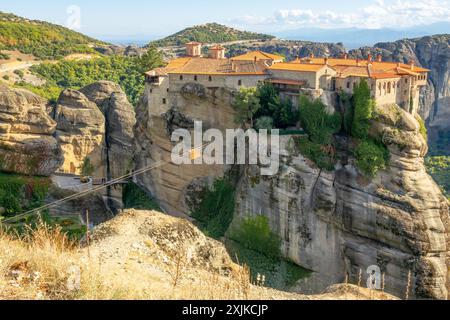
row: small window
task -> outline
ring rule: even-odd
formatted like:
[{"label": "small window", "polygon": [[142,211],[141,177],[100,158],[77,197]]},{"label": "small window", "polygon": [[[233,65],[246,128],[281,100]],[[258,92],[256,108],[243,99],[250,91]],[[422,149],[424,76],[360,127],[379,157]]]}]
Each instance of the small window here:
[{"label": "small window", "polygon": [[182,76],[181,74],[179,78],[181,82],[183,79],[183,75]]},{"label": "small window", "polygon": [[197,81],[198,80],[198,76],[196,74],[194,77],[194,81]]},{"label": "small window", "polygon": [[163,104],[166,104],[166,98],[163,98],[162,101]]},{"label": "small window", "polygon": [[167,87],[166,92],[169,92],[169,88],[168,89]]},{"label": "small window", "polygon": [[208,78],[208,81],[212,82],[210,81],[212,81],[212,77],[210,75]]},{"label": "small window", "polygon": [[348,90],[350,87],[350,82],[347,82],[347,86],[346,84]]},{"label": "small window", "polygon": [[242,86],[242,80],[238,80],[238,86]]},{"label": "small window", "polygon": [[154,92],[152,91],[154,90],[150,89],[150,93]]},{"label": "small window", "polygon": [[406,77],[405,79],[405,83],[408,83],[408,79]]}]

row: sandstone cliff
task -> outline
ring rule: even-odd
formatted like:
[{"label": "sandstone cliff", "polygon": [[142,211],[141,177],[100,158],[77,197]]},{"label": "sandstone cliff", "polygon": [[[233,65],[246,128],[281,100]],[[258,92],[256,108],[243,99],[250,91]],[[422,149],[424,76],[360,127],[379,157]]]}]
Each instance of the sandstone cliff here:
[{"label": "sandstone cliff", "polygon": [[231,106],[232,92],[226,89],[207,88],[199,84],[190,83],[180,87],[179,91],[171,90],[169,97],[169,104],[161,106],[160,110],[150,110],[148,102],[150,94],[148,87],[137,110],[137,122],[135,128],[135,162],[136,168],[142,168],[153,164],[159,161],[166,161],[170,162],[165,165],[138,176],[137,177],[138,182],[152,193],[158,200],[161,207],[170,212],[178,214],[186,213],[185,196],[188,191],[209,183],[217,176],[221,176],[226,169],[223,165],[190,165],[178,166],[171,163],[171,152],[175,143],[171,141],[171,133],[177,128],[184,128],[192,131],[194,120],[202,120],[204,129],[213,128],[222,129],[234,127],[234,112]]},{"label": "sandstone cliff", "polygon": [[[100,81],[87,86],[79,90],[66,89],[61,93],[54,111],[54,117],[57,124],[56,137],[63,150],[64,158],[64,163],[61,169],[66,172],[79,173],[84,160],[89,159],[94,168],[93,177],[104,178],[108,180],[122,176],[132,169],[133,150],[132,146],[133,136],[133,127],[136,121],[133,107],[128,101],[120,86],[112,82]],[[111,187],[106,190],[107,199],[111,201],[108,205],[114,209],[121,206],[121,187]]]},{"label": "sandstone cliff", "polygon": [[41,175],[49,175],[57,169],[61,164],[62,160],[62,156],[59,145],[53,135],[57,124],[47,115],[46,110],[47,101],[34,94],[25,90],[16,89],[12,89],[0,84],[0,171],[13,172],[22,174]]},{"label": "sandstone cliff", "polygon": [[[242,167],[242,176],[237,186],[236,201],[236,217],[261,214],[268,216],[273,231],[279,234],[283,241],[282,248],[285,256],[298,264],[315,272],[312,278],[299,284],[299,290],[306,292],[319,292],[331,284],[343,282],[346,278],[353,283],[358,283],[360,271],[364,284],[368,276],[365,271],[371,266],[377,266],[384,275],[386,291],[400,296],[404,295],[410,274],[411,295],[415,297],[444,299],[448,296],[449,243],[450,226],[448,204],[433,180],[427,175],[423,163],[423,157],[427,151],[427,143],[419,132],[419,125],[416,118],[394,105],[379,110],[380,116],[372,124],[371,135],[383,141],[388,147],[391,155],[389,166],[370,181],[361,175],[356,168],[348,149],[345,136],[340,138],[340,152],[347,154],[335,170],[328,172],[317,168],[298,151],[292,137],[282,136],[281,165],[279,173],[274,176],[260,176],[260,169],[257,165]],[[234,128],[233,110],[230,106],[231,93],[224,90],[209,89],[197,84],[186,84],[178,90],[171,90],[169,102],[158,110],[148,110],[149,90],[145,93],[141,104],[137,110],[137,124],[135,128],[136,146],[136,166],[140,168],[162,159],[170,161],[170,151],[174,144],[170,140],[170,134],[175,127],[192,128],[193,119],[204,120],[204,130],[211,126]],[[210,167],[202,165],[187,165],[179,166],[168,164],[139,177],[140,184],[148,189],[169,213],[189,213],[189,194],[226,171],[226,167]]]},{"label": "sandstone cliff", "polygon": [[423,157],[427,150],[426,142],[418,131],[418,124],[414,117],[393,105],[385,111],[372,125],[371,134],[381,139],[388,146],[391,156],[388,168],[371,180],[364,178],[355,167],[351,158],[331,173],[317,168],[299,153],[291,137],[283,137],[281,153],[282,163],[280,173],[273,177],[261,177],[257,166],[251,166],[245,169],[244,177],[239,184],[237,206],[238,216],[262,214],[268,217],[272,227],[282,238],[284,255],[302,266],[317,272],[313,279],[300,284],[301,290],[312,291],[321,290],[331,283],[342,282],[346,278],[358,283],[360,271],[364,282],[367,278],[366,270],[371,266],[378,266],[384,275],[386,291],[401,296],[406,290],[409,272],[411,275],[411,286],[414,298],[448,298],[450,255],[450,223],[448,203],[433,180],[427,174],[423,165]]}]

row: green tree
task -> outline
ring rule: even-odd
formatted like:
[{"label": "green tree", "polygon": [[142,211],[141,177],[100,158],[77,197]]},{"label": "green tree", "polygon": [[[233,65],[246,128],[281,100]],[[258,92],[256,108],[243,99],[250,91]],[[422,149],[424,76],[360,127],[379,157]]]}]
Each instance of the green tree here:
[{"label": "green tree", "polygon": [[254,124],[253,122],[254,116],[258,110],[259,110],[260,106],[257,88],[241,88],[237,94],[234,101],[233,106],[236,111],[236,117],[235,119],[236,123],[245,125],[245,124],[249,123],[252,128]]},{"label": "green tree", "polygon": [[145,72],[164,65],[164,62],[162,53],[154,46],[150,46],[146,52],[139,59],[139,65],[141,72]]},{"label": "green tree", "polygon": [[81,174],[84,176],[91,176],[93,173],[95,169],[94,166],[91,161],[88,157],[86,157],[80,167]]},{"label": "green tree", "polygon": [[355,86],[353,95],[353,99],[354,115],[352,123],[352,135],[357,138],[364,139],[368,138],[368,133],[370,124],[369,121],[372,117],[375,107],[375,101],[371,98],[371,94],[369,86],[367,82],[363,78],[359,84]]}]

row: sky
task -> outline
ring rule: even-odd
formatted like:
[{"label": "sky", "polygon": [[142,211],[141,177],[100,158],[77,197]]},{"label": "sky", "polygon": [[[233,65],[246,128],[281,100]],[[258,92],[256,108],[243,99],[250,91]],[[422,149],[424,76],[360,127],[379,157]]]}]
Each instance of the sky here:
[{"label": "sky", "polygon": [[0,11],[7,12],[34,19],[44,20],[70,27],[88,35],[100,38],[141,37],[159,38],[193,25],[211,22],[216,22],[246,30],[270,33],[301,28],[389,28],[398,29],[439,22],[450,22],[450,1],[426,0],[419,1],[413,0],[303,0],[231,0],[215,1],[193,0],[89,0],[14,0],[0,0]]}]

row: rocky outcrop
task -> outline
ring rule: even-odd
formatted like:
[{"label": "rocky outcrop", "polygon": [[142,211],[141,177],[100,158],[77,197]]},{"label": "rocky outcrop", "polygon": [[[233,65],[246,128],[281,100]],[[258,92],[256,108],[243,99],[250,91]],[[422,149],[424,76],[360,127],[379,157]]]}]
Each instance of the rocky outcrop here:
[{"label": "rocky outcrop", "polygon": [[214,128],[221,130],[234,127],[234,111],[231,105],[232,91],[221,88],[206,88],[200,84],[188,83],[177,89],[172,88],[169,94],[168,104],[157,110],[150,109],[148,100],[151,95],[150,88],[146,88],[143,98],[137,109],[137,122],[135,128],[135,166],[140,169],[162,161],[166,163],[137,177],[139,184],[148,189],[158,200],[161,207],[170,212],[176,214],[188,213],[188,209],[185,203],[185,197],[190,185],[194,179],[204,177],[212,178],[222,175],[226,168],[221,165],[207,165],[203,164],[176,166],[171,161],[171,151],[175,144],[171,139],[172,131],[178,128],[184,128],[192,131],[194,120],[202,121],[203,129]]},{"label": "rocky outcrop", "polygon": [[[99,81],[83,88],[78,91],[69,89],[63,91],[60,96],[54,112],[55,119],[57,123],[57,138],[63,150],[65,160],[61,170],[66,172],[79,173],[84,160],[88,158],[94,169],[93,176],[97,178],[105,178],[109,180],[122,176],[132,169],[133,150],[132,143],[134,135],[132,130],[135,123],[135,114],[132,106],[128,101],[126,96],[118,84],[107,81]],[[110,208],[115,209],[121,207],[121,187],[108,187],[106,193]]]},{"label": "rocky outcrop", "polygon": [[70,89],[66,89],[61,93],[54,111],[54,117],[57,124],[57,128],[56,137],[61,146],[64,156],[64,163],[61,168],[63,172],[80,173],[83,162],[88,158],[95,169],[96,173],[102,172],[102,167],[104,162],[103,151],[105,128],[105,121],[103,115],[95,103],[89,100],[85,95],[78,91]]},{"label": "rocky outcrop", "polygon": [[315,271],[314,281],[307,281],[299,284],[300,290],[313,292],[322,289],[332,283],[343,282],[346,278],[352,283],[358,283],[360,275],[364,284],[367,279],[367,270],[375,265],[384,276],[385,291],[401,296],[405,295],[409,273],[411,277],[411,296],[419,298],[433,298],[444,299],[448,298],[450,255],[450,224],[448,203],[431,177],[427,175],[423,163],[423,157],[427,151],[426,140],[419,134],[417,121],[413,117],[396,106],[386,110],[372,125],[371,134],[384,142],[388,147],[391,155],[389,166],[373,179],[367,179],[358,172],[351,158],[347,163],[340,164],[334,172],[327,172],[317,168],[299,153],[292,137],[282,137],[280,174],[270,177],[260,176],[258,166],[247,167],[238,188],[237,207],[238,216],[262,214],[268,216],[272,229],[279,234],[283,242],[282,248],[285,256],[302,266]]},{"label": "rocky outcrop", "polygon": [[49,175],[55,171],[61,164],[62,160],[62,155],[58,144],[53,135],[57,124],[47,115],[46,110],[47,101],[39,96],[25,90],[16,89],[12,89],[0,84],[0,171],[12,172],[21,174],[40,175]]},{"label": "rocky outcrop", "polygon": [[[100,81],[79,90],[84,93],[89,100],[94,102],[102,112],[105,118],[104,157],[103,176],[110,180],[122,176],[130,171],[133,167],[133,143],[134,135],[133,130],[136,120],[133,106],[128,102],[127,97],[119,85],[108,81]],[[122,187],[114,186],[116,187],[108,187],[106,191],[110,202],[109,207],[117,208],[121,207]]]}]

